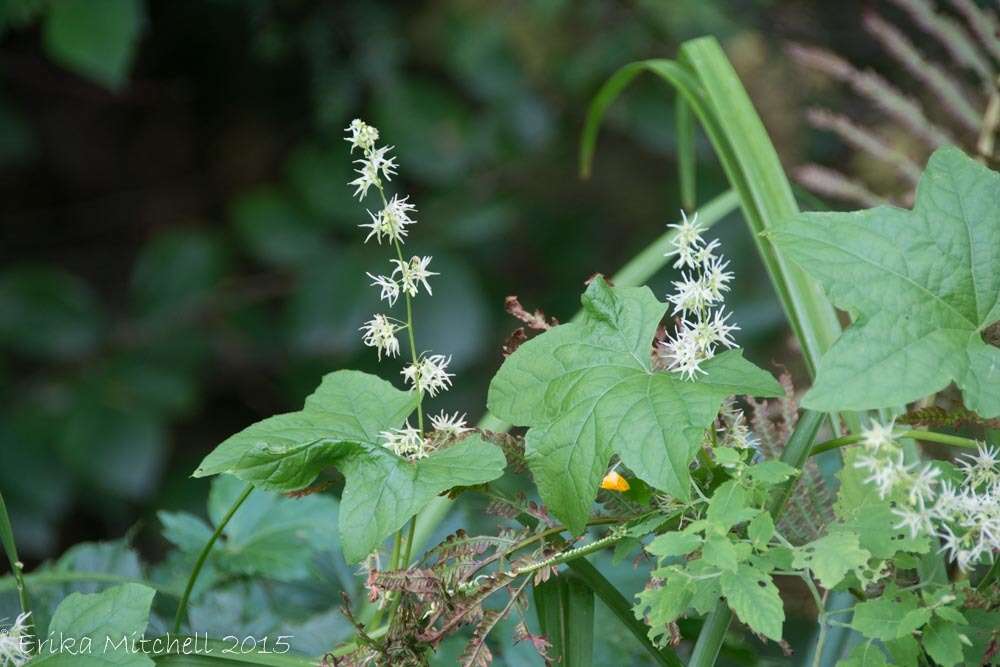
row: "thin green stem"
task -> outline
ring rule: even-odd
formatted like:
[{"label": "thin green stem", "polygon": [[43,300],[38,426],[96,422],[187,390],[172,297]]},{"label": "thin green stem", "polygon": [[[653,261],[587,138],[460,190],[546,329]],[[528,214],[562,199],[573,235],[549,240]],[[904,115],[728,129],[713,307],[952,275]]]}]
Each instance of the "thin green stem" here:
[{"label": "thin green stem", "polygon": [[178,605],[174,621],[173,634],[179,634],[181,625],[186,614],[189,600],[196,582],[212,549],[225,528],[234,515],[254,490],[254,484],[249,483],[227,512],[217,526],[209,540],[205,544],[198,556]]},{"label": "thin green stem", "polygon": [[[965,448],[977,448],[980,443],[972,439],[946,434],[923,430],[909,430],[895,433],[894,437],[902,439],[907,438]],[[856,444],[862,441],[864,435],[852,434],[820,443],[814,446],[810,455],[815,455],[835,449]]]},{"label": "thin green stem", "polygon": [[[0,541],[8,558],[18,593],[19,602],[22,613],[30,615],[31,611],[28,591],[24,578],[24,565],[20,560],[18,554],[12,526],[5,501],[2,494],[0,494]],[[28,616],[27,624],[29,633],[33,620]]]}]

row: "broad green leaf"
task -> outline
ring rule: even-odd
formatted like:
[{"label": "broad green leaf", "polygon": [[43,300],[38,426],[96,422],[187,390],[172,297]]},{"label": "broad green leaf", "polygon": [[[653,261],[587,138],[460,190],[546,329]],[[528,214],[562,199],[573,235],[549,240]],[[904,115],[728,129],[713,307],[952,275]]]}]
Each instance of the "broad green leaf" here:
[{"label": "broad green leaf", "polygon": [[935,662],[943,667],[952,667],[953,665],[964,664],[962,632],[959,626],[939,618],[933,618],[923,631],[922,643],[926,651]]},{"label": "broad green leaf", "polygon": [[983,661],[983,656],[990,650],[997,628],[1000,628],[1000,611],[989,611],[978,609],[965,609],[963,613],[970,624],[967,628],[963,628],[963,632],[969,639],[972,644],[964,649],[968,664],[978,664]]},{"label": "broad green leaf", "polygon": [[322,470],[366,448],[381,448],[380,432],[401,426],[406,418],[416,408],[416,393],[400,391],[378,377],[355,371],[337,371],[326,376],[317,390],[306,399],[304,408],[297,412],[277,415],[258,422],[227,439],[202,461],[194,476],[198,478],[227,472],[267,490],[290,491],[300,489],[311,483]]},{"label": "broad green leaf", "polygon": [[113,90],[119,89],[126,81],[139,37],[145,23],[144,6],[142,0],[61,0],[50,4],[44,27],[44,45],[49,55],[60,64]]},{"label": "broad green leaf", "polygon": [[289,491],[307,486],[325,467],[336,466],[347,479],[340,503],[339,525],[345,557],[352,563],[362,559],[436,496],[456,486],[474,485],[498,478],[506,465],[501,451],[475,435],[413,463],[402,459],[382,446],[379,432],[399,427],[416,406],[416,394],[398,390],[377,377],[354,371],[339,371],[326,376],[318,390],[306,399],[304,410],[265,419],[226,440],[207,457],[195,473],[196,477],[227,473],[266,489]]},{"label": "broad green leaf", "polygon": [[851,652],[848,658],[837,662],[837,667],[884,667],[889,664],[886,660],[885,655],[880,648],[872,642],[866,642],[855,647]]},{"label": "broad green leaf", "polygon": [[655,538],[645,549],[651,554],[662,558],[674,556],[683,556],[697,549],[701,544],[701,537],[695,534],[676,532],[669,532]]},{"label": "broad green leaf", "polygon": [[887,589],[881,597],[860,603],[856,606],[851,624],[853,628],[867,637],[875,639],[890,640],[905,636],[908,632],[900,632],[903,620],[909,612],[917,608],[917,604],[913,595],[909,593],[895,593]]},{"label": "broad green leaf", "polygon": [[708,537],[703,545],[702,558],[709,564],[721,570],[730,571],[736,571],[739,561],[736,549],[726,536],[714,534]]},{"label": "broad green leaf", "polygon": [[634,608],[636,617],[645,620],[650,627],[648,635],[651,641],[658,644],[666,631],[667,625],[681,616],[690,604],[694,591],[690,577],[676,568],[668,568],[669,575],[664,578],[660,586],[648,588],[637,594],[638,602]]},{"label": "broad green leaf", "polygon": [[[121,640],[141,636],[148,624],[151,605],[155,592],[152,588],[130,583],[109,588],[100,593],[90,594],[74,593],[65,598],[55,611],[46,636],[58,638],[41,649],[31,664],[49,667],[103,667],[108,666],[145,667],[153,665],[153,661],[143,654],[130,650]],[[73,639],[73,649],[58,639]]]},{"label": "broad green leaf", "polygon": [[782,222],[770,235],[779,248],[819,281],[837,306],[852,313],[855,322],[822,358],[814,386],[803,399],[804,407],[824,411],[857,410],[903,405],[939,391],[953,381],[961,388],[967,406],[986,418],[1000,415],[1000,349],[984,343],[981,332],[1000,317],[1000,176],[952,147],[935,151],[918,186],[915,208],[911,211],[884,206],[854,213],[807,213]]},{"label": "broad green leaf", "polygon": [[527,459],[544,502],[576,533],[582,531],[599,483],[614,452],[645,482],[676,497],[687,499],[690,493],[688,467],[724,398],[736,394],[779,396],[783,390],[771,376],[743,359],[737,350],[723,353],[703,365],[707,374],[688,382],[676,374],[653,371],[651,360],[652,339],[667,307],[656,299],[648,288],[612,288],[600,277],[594,280],[582,297],[583,315],[581,321],[555,327],[521,346],[505,362],[490,384],[488,407],[498,418],[530,428],[526,437]]},{"label": "broad green leaf", "polygon": [[810,568],[826,589],[832,589],[841,582],[848,572],[865,565],[871,556],[870,552],[860,547],[858,535],[852,532],[837,530],[807,544],[796,548],[794,553],[793,568]]},{"label": "broad green leaf", "polygon": [[735,525],[751,519],[758,514],[759,510],[749,507],[747,492],[736,480],[730,480],[720,485],[715,491],[710,499],[706,516],[707,520],[718,528],[723,534]]},{"label": "broad green leaf", "polygon": [[936,606],[934,609],[934,614],[944,620],[960,625],[967,625],[968,621],[962,613],[953,607],[949,606]]},{"label": "broad green leaf", "polygon": [[782,602],[779,592],[770,575],[747,564],[741,564],[736,572],[724,572],[720,578],[721,589],[730,607],[740,620],[756,632],[776,641],[780,641],[782,637],[782,627],[785,616]]},{"label": "broad green leaf", "polygon": [[347,562],[356,562],[362,559],[435,497],[454,487],[476,485],[500,478],[507,463],[501,451],[475,435],[415,463],[407,463],[384,448],[364,450],[357,455],[346,458],[339,466],[347,480],[340,506],[340,521],[341,543]]}]

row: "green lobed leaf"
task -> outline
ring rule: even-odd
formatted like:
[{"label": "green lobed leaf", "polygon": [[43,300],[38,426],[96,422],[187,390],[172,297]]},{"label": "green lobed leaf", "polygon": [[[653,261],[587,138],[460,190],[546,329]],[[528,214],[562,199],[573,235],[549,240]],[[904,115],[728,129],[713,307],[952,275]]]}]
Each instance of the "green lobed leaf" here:
[{"label": "green lobed leaf", "polygon": [[780,641],[782,637],[782,627],[785,617],[782,601],[778,590],[769,574],[747,564],[740,564],[735,572],[723,572],[720,578],[721,590],[729,606],[740,620],[756,632],[776,641]]},{"label": "green lobed leaf", "polygon": [[870,552],[861,548],[857,534],[849,531],[835,530],[824,536],[805,545],[796,548],[794,552],[793,567],[799,569],[809,567],[826,589],[831,589],[838,585],[849,572],[865,565],[871,556]]},{"label": "green lobed leaf", "polygon": [[655,643],[662,642],[668,624],[673,622],[683,614],[689,605],[695,592],[695,588],[690,577],[678,568],[668,568],[658,572],[657,576],[664,575],[661,586],[647,588],[636,595],[638,602],[633,609],[637,619],[644,620],[650,627],[648,633],[649,639]]},{"label": "green lobed leaf", "polygon": [[1000,193],[1000,176],[954,148],[941,148],[933,154],[919,184],[913,211],[884,206],[852,213],[806,213],[780,223],[770,235],[780,250],[822,283],[835,305],[854,314],[855,322],[822,358],[815,383],[803,400],[804,407],[825,411],[858,410],[902,405],[940,391],[953,381],[961,388],[967,406],[986,418],[1000,415],[1000,350],[983,342],[981,332],[1000,318]]},{"label": "green lobed leaf", "polygon": [[929,656],[938,664],[944,667],[952,667],[953,665],[964,664],[963,645],[960,626],[939,618],[933,618],[923,630],[922,643]]},{"label": "green lobed leaf", "polygon": [[756,549],[763,549],[767,545],[774,534],[775,530],[775,525],[772,516],[767,512],[762,512],[751,520],[747,527],[747,535]]},{"label": "green lobed leaf", "polygon": [[888,588],[881,597],[860,603],[855,608],[851,624],[853,628],[867,637],[887,641],[908,635],[910,622],[902,624],[908,613],[918,608],[916,598],[910,593],[896,593]]},{"label": "green lobed leaf", "polygon": [[[65,598],[56,609],[49,626],[48,637],[58,638],[53,642],[45,645],[31,664],[49,667],[103,667],[111,665],[130,667],[147,667],[153,665],[153,661],[143,654],[132,651],[120,642],[126,638],[135,638],[142,635],[148,623],[150,610],[155,591],[151,588],[138,584],[130,583],[109,588],[100,593],[90,594],[74,593]],[[72,638],[72,649],[67,641],[61,641]]]},{"label": "green lobed leaf", "polygon": [[765,485],[772,485],[780,483],[798,474],[798,470],[792,466],[778,460],[768,460],[751,466],[747,469],[747,473],[753,481],[759,482]]},{"label": "green lobed leaf", "polygon": [[400,426],[416,406],[416,394],[395,389],[391,384],[374,376],[354,371],[339,371],[327,375],[299,412],[279,415],[260,421],[223,442],[206,457],[194,474],[197,478],[226,472],[267,490],[290,491],[308,486],[325,467],[336,466],[347,479],[340,503],[339,522],[342,546],[348,562],[360,561],[436,496],[454,487],[480,484],[501,477],[506,463],[501,451],[475,435],[413,463],[402,459],[382,446],[380,432]]}]

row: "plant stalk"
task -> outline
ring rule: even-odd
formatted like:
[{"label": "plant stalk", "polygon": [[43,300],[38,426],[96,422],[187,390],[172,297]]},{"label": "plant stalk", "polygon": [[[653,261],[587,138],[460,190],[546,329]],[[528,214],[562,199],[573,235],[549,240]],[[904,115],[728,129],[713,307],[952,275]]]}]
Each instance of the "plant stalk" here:
[{"label": "plant stalk", "polygon": [[174,621],[173,634],[179,634],[181,625],[186,614],[189,600],[196,582],[213,547],[229,522],[241,506],[251,494],[255,488],[253,484],[249,483],[221,520],[210,538],[203,547],[196,561],[179,602]]}]

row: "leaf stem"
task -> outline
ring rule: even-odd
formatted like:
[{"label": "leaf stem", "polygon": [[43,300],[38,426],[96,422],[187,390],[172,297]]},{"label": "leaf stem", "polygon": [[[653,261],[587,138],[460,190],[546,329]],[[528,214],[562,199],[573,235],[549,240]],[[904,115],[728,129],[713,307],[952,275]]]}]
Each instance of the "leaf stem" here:
[{"label": "leaf stem", "polygon": [[210,538],[204,546],[198,556],[179,602],[174,621],[173,634],[179,634],[181,625],[186,614],[189,600],[195,584],[214,545],[229,522],[241,506],[251,494],[255,488],[253,484],[249,483],[221,520]]},{"label": "leaf stem", "polygon": [[[893,434],[898,438],[909,438],[964,448],[977,448],[980,443],[972,439],[946,434],[923,430],[908,430]],[[852,434],[820,443],[814,446],[810,454],[812,456],[835,449],[856,444],[862,441],[863,436],[858,434]]]}]

